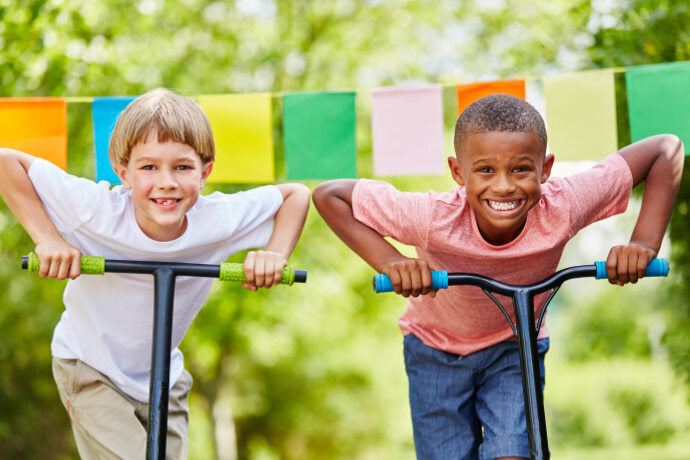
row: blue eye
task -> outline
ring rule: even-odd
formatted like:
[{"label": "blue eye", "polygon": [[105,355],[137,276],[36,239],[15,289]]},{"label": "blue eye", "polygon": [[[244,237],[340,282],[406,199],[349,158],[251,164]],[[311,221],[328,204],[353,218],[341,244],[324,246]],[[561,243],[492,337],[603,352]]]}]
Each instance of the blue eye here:
[{"label": "blue eye", "polygon": [[146,170],[154,170],[155,168],[155,166],[151,165],[145,165],[141,167],[141,169]]}]

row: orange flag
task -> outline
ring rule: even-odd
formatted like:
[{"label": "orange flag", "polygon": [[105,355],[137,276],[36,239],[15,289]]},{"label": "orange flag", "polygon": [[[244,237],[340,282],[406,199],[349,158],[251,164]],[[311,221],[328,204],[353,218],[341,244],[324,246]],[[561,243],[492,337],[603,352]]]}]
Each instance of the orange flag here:
[{"label": "orange flag", "polygon": [[41,158],[47,159],[64,170],[67,168],[67,110],[66,101],[62,98],[0,98],[0,147],[10,148],[22,151]]},{"label": "orange flag", "polygon": [[457,111],[458,115],[472,103],[481,98],[488,95],[498,93],[503,93],[515,96],[525,100],[525,79],[509,79],[493,81],[477,82],[466,84],[460,84],[456,85]]}]

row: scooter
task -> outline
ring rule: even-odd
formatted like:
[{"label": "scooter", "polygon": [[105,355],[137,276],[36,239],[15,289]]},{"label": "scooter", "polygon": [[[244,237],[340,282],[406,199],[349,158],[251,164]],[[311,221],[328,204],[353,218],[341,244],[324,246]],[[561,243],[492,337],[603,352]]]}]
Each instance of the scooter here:
[{"label": "scooter", "polygon": [[[479,287],[498,307],[506,318],[518,342],[525,409],[530,450],[530,460],[548,460],[550,456],[548,446],[541,380],[537,348],[537,338],[548,304],[563,283],[569,279],[588,277],[607,279],[605,261],[598,261],[593,264],[566,268],[537,283],[522,286],[506,284],[490,278],[474,274],[464,273],[449,273],[445,271],[432,271],[432,289],[444,289],[454,285],[473,285]],[[669,272],[669,264],[667,259],[659,258],[653,260],[648,264],[645,276],[667,276]],[[377,274],[372,281],[376,292],[390,292],[394,290],[390,278],[384,274]],[[512,298],[515,316],[515,324],[506,310],[493,294],[499,294]],[[534,299],[535,295],[551,291],[540,312],[535,327]]]},{"label": "scooter", "polygon": [[[217,265],[165,262],[110,260],[97,256],[81,256],[81,274],[101,275],[107,272],[145,274],[152,274],[154,278],[154,312],[148,422],[146,456],[146,460],[164,460],[166,455],[166,442],[167,426],[172,323],[174,292],[176,276],[191,276],[217,278],[222,281],[245,281],[243,265],[236,263],[224,263]],[[290,285],[295,282],[306,283],[307,274],[306,270],[296,270],[287,265],[283,270],[280,283]],[[33,253],[22,257],[21,267],[33,273],[39,272],[39,258]]]}]

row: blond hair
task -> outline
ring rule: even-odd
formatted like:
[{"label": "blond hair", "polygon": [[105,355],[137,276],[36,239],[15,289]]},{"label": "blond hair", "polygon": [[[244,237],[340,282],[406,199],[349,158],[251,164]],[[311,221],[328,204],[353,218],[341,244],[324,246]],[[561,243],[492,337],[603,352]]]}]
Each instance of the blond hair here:
[{"label": "blond hair", "polygon": [[191,100],[166,89],[160,88],[148,92],[134,99],[119,116],[110,139],[109,150],[109,159],[112,164],[127,166],[132,148],[139,143],[144,143],[148,141],[150,136],[155,134],[158,142],[172,141],[187,144],[195,150],[204,164],[214,161],[215,149],[212,131],[208,118],[200,106]]}]

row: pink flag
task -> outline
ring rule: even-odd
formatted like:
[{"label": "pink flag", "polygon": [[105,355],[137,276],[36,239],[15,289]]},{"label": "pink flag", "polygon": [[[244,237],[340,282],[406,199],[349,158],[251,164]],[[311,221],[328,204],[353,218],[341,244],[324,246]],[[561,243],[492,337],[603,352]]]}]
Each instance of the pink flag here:
[{"label": "pink flag", "polygon": [[374,172],[376,176],[398,175],[436,175],[445,173],[442,90],[441,84],[415,87],[396,87],[380,88],[372,90],[372,127]]}]

